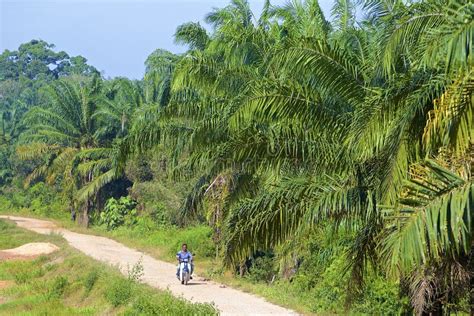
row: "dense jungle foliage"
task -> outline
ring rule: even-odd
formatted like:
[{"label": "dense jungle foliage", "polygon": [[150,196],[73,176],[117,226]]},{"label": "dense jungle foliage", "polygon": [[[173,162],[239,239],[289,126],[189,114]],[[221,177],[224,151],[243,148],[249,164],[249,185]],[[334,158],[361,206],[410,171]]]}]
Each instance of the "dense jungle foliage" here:
[{"label": "dense jungle foliage", "polygon": [[143,80],[105,79],[85,58],[55,51],[53,45],[36,39],[0,56],[0,194],[0,211],[26,208],[44,216],[67,214],[80,225],[101,225],[110,231],[123,228],[144,236],[183,228],[197,235],[194,247],[204,257],[213,257],[238,277],[266,288],[260,292],[301,303],[305,311],[337,313],[347,312],[377,314],[474,312],[474,194],[473,177],[474,3],[462,0],[403,1],[399,0],[336,0],[329,18],[324,16],[317,0],[293,0],[282,6],[274,6],[267,0],[260,15],[250,11],[248,0],[231,0],[227,6],[215,9],[205,17],[208,27],[191,21],[176,28],[175,41],[189,49],[180,56],[159,48],[147,58]]}]

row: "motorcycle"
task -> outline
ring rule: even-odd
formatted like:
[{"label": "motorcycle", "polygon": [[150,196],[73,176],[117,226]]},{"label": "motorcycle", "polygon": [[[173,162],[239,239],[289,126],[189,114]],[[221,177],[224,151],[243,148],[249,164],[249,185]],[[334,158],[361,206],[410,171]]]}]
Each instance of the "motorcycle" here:
[{"label": "motorcycle", "polygon": [[188,259],[184,259],[179,261],[179,278],[181,282],[181,284],[186,285],[187,285],[190,279],[191,275],[191,264]]}]

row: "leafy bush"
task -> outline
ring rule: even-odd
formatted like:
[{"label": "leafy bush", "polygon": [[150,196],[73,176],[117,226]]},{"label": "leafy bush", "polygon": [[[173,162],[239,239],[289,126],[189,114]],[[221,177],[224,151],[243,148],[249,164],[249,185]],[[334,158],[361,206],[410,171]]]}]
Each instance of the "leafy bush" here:
[{"label": "leafy bush", "polygon": [[255,282],[260,282],[264,281],[269,283],[277,273],[274,268],[275,263],[273,255],[265,253],[263,253],[251,259],[248,265],[249,267],[247,278]]},{"label": "leafy bush", "polygon": [[[189,227],[185,229],[179,229],[179,233],[171,234],[172,241],[169,245],[170,255],[175,255],[177,251],[181,248],[182,243],[187,243],[190,250],[193,254],[202,257],[211,257],[211,258],[215,256],[215,245],[212,239],[212,230],[210,227],[202,225],[204,226],[197,226]],[[169,230],[168,234],[172,232]]]},{"label": "leafy bush", "polygon": [[110,302],[112,306],[117,307],[124,304],[128,303],[128,302],[132,296],[134,287],[134,282],[127,279],[119,278],[115,278],[110,282],[105,294],[105,298]]},{"label": "leafy bush", "polygon": [[127,226],[131,226],[136,222],[136,218],[137,212],[135,208],[137,203],[129,197],[121,197],[120,199],[110,198],[107,202],[104,210],[100,215],[100,224],[106,226],[108,230],[112,230],[124,224],[127,224]]},{"label": "leafy bush", "polygon": [[130,196],[139,203],[139,207],[140,213],[149,215],[158,226],[176,224],[178,216],[178,211],[183,200],[183,195],[189,188],[181,188],[181,183],[177,182],[168,182],[164,180],[139,183],[136,181],[130,191]]},{"label": "leafy bush", "polygon": [[0,195],[0,211],[10,211],[13,206],[10,200],[6,197],[2,195]]},{"label": "leafy bush", "polygon": [[130,281],[140,283],[144,275],[143,258],[141,257],[138,262],[131,267],[131,269],[128,265],[128,280]]},{"label": "leafy bush", "polygon": [[23,188],[12,186],[7,189],[3,187],[3,190],[0,194],[0,211],[11,211],[23,209],[27,209],[30,211],[40,215],[55,218],[62,218],[69,217],[65,207],[66,204],[61,194],[52,187],[49,186],[42,182],[39,182],[25,190]]},{"label": "leafy bush", "polygon": [[24,192],[14,192],[11,196],[11,198],[10,198],[12,206],[16,208],[29,207],[31,202],[31,201],[28,195],[23,193]]},{"label": "leafy bush", "polygon": [[138,158],[129,160],[127,163],[125,172],[127,176],[131,181],[136,182],[142,182],[149,181],[153,179],[153,174],[147,159],[143,159],[143,156]]},{"label": "leafy bush", "polygon": [[167,212],[165,204],[162,202],[157,202],[151,207],[150,216],[155,224],[158,226],[164,226],[168,225],[171,221],[169,212]]},{"label": "leafy bush", "polygon": [[348,275],[346,273],[346,257],[343,255],[338,255],[330,264],[321,275],[313,274],[307,274],[300,277],[299,281],[308,284],[316,283],[314,288],[310,291],[315,298],[311,305],[312,310],[317,313],[326,312],[336,313],[344,311],[345,301],[347,293]]},{"label": "leafy bush", "polygon": [[141,213],[140,216],[133,217],[133,223],[130,223],[129,227],[132,226],[134,230],[143,234],[148,233],[161,229],[165,229],[171,226],[169,216],[163,203],[157,203],[152,209],[149,213]]},{"label": "leafy bush", "polygon": [[410,309],[410,303],[408,297],[399,298],[399,287],[398,283],[392,282],[381,277],[371,277],[364,289],[364,295],[363,300],[355,304],[354,311],[366,314],[375,315],[397,315],[406,314],[404,313]]},{"label": "leafy bush", "polygon": [[137,217],[135,225],[132,227],[133,231],[137,233],[142,235],[144,234],[148,234],[154,231],[158,228],[156,224],[151,217],[145,215],[141,215]]}]

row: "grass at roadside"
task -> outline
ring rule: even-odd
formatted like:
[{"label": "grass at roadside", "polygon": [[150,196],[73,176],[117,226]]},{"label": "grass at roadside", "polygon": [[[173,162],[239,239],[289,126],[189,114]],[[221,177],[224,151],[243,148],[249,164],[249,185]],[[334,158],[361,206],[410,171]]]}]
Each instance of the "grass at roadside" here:
[{"label": "grass at roadside", "polygon": [[188,243],[192,252],[196,255],[196,273],[202,276],[246,292],[256,294],[275,304],[283,306],[304,314],[312,314],[311,308],[298,293],[288,290],[288,283],[276,284],[270,286],[264,283],[256,283],[244,278],[235,277],[232,273],[222,268],[221,261],[215,258],[215,250],[213,246],[209,227],[203,226],[196,226],[183,229],[175,227],[164,227],[160,228],[150,227],[143,223],[138,224],[133,228],[123,226],[108,232],[104,227],[94,226],[87,228],[80,227],[69,220],[67,216],[61,217],[57,216],[53,219],[33,213],[27,209],[21,209],[7,214],[21,216],[34,217],[53,221],[59,226],[78,232],[108,237],[118,241],[129,247],[140,250],[158,259],[169,262],[175,263],[175,254],[179,249],[182,242]]},{"label": "grass at roadside", "polygon": [[49,236],[41,235],[18,228],[6,221],[0,220],[0,249],[16,247],[29,242],[51,242],[60,247],[60,251],[47,256],[43,256],[33,260],[19,261],[6,261],[0,262],[0,280],[4,285],[0,290],[0,314],[5,315],[17,314],[30,315],[100,315],[109,314],[132,315],[173,315],[180,314],[203,315],[215,314],[214,308],[206,304],[193,304],[172,296],[169,292],[160,291],[139,283],[131,277],[124,277],[117,270],[96,261],[71,248],[60,236],[51,235]]},{"label": "grass at roadside", "polygon": [[265,283],[256,283],[244,278],[237,277],[232,273],[222,267],[221,260],[215,258],[214,249],[209,245],[210,241],[210,228],[203,226],[196,226],[183,229],[172,227],[167,227],[146,231],[138,228],[132,229],[123,226],[111,231],[108,231],[101,227],[93,226],[87,230],[79,229],[83,232],[96,234],[114,239],[132,248],[138,249],[149,254],[158,259],[174,263],[175,261],[175,253],[179,249],[182,242],[187,242],[191,250],[196,256],[196,273],[202,276],[246,292],[259,295],[268,301],[281,306],[289,308],[303,314],[311,314],[312,312],[309,306],[299,294],[290,289],[287,281],[280,284],[269,285]]},{"label": "grass at roadside", "polygon": [[196,271],[199,275],[213,280],[246,292],[256,294],[275,304],[289,308],[303,314],[311,314],[312,312],[309,306],[303,297],[290,289],[287,282],[283,282],[276,284],[257,283],[245,278],[236,277],[232,272],[227,270],[222,267],[222,261],[215,257],[215,251],[209,244],[211,240],[209,227],[201,226],[189,227],[185,229],[181,229],[174,227],[166,227],[156,230],[145,231],[135,228],[120,227],[112,231],[108,231],[100,227],[93,226],[88,231],[93,233],[112,238],[128,246],[145,252],[158,259],[175,263],[175,253],[179,249],[182,242],[186,242],[194,254],[196,254]]}]

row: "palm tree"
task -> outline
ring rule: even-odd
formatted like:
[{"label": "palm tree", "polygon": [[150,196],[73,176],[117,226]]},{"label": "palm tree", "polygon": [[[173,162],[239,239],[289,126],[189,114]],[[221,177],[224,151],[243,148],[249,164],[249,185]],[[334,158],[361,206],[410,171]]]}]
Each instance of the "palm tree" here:
[{"label": "palm tree", "polygon": [[178,27],[175,33],[175,44],[188,45],[190,50],[198,50],[202,51],[206,48],[209,43],[210,39],[209,35],[207,31],[204,27],[200,25],[200,23],[189,22],[178,26]]},{"label": "palm tree", "polygon": [[92,199],[102,186],[118,177],[112,165],[113,150],[106,144],[102,143],[98,136],[98,126],[94,116],[101,101],[100,89],[101,81],[97,76],[89,80],[80,81],[68,80],[61,80],[51,85],[50,96],[53,103],[48,107],[34,107],[26,115],[24,121],[29,128],[22,136],[22,145],[18,146],[17,151],[20,158],[27,160],[37,160],[42,161],[26,179],[25,185],[29,185],[35,179],[42,178],[51,184],[61,181],[65,193],[69,200],[71,213],[75,213],[78,206],[82,210],[78,219],[80,223],[87,226],[89,219],[89,211],[93,203]]},{"label": "palm tree", "polygon": [[428,311],[433,312],[442,312],[442,304],[457,302],[468,292],[472,281],[472,268],[469,263],[473,250],[473,233],[474,226],[471,216],[471,208],[474,202],[474,187],[471,173],[472,161],[451,161],[451,167],[444,161],[428,160],[412,165],[411,175],[400,195],[399,203],[392,209],[387,211],[386,224],[384,228],[383,239],[379,246],[382,257],[392,275],[408,279],[414,307],[418,314]]},{"label": "palm tree", "polygon": [[[472,276],[473,234],[474,227],[469,213],[473,202],[473,186],[471,173],[473,152],[473,54],[472,48],[474,25],[471,18],[474,12],[472,6],[458,1],[421,3],[405,9],[389,39],[385,53],[384,65],[387,73],[393,73],[399,60],[408,59],[418,61],[411,68],[418,72],[428,69],[432,72],[430,80],[435,87],[431,105],[425,119],[422,140],[423,153],[429,159],[415,162],[409,174],[409,180],[401,192],[394,210],[398,217],[394,221],[389,216],[386,239],[381,247],[382,252],[391,263],[390,271],[410,278],[412,290],[412,302],[417,311],[441,311],[444,304],[454,301],[464,294],[474,283]],[[474,298],[471,292],[471,314]],[[431,161],[431,157],[436,157],[438,161]],[[437,274],[438,278],[433,278],[433,273]],[[419,267],[414,271],[413,266]]]},{"label": "palm tree", "polygon": [[[472,246],[472,223],[468,215],[472,202],[472,183],[469,163],[464,174],[452,168],[450,161],[472,160],[473,135],[472,62],[472,5],[454,1],[430,1],[406,5],[399,1],[368,1],[365,7],[369,13],[366,19],[355,21],[355,2],[337,1],[333,10],[333,20],[329,24],[316,1],[291,1],[283,7],[271,7],[267,1],[262,17],[256,20],[246,1],[233,1],[224,9],[216,9],[206,17],[215,28],[210,35],[194,23],[179,28],[177,39],[190,45],[191,50],[179,60],[172,74],[171,94],[166,108],[148,111],[137,117],[131,143],[142,151],[162,142],[174,148],[175,165],[181,171],[190,171],[199,179],[185,204],[185,209],[195,212],[206,197],[219,204],[208,209],[216,214],[207,215],[224,230],[226,259],[229,264],[237,264],[259,249],[272,248],[321,223],[331,223],[335,231],[343,226],[356,234],[348,254],[354,280],[362,281],[368,266],[385,267],[388,259],[392,262],[386,270],[392,275],[410,278],[415,267],[424,266],[423,271],[453,271],[459,262],[465,271],[473,270],[462,262]],[[412,286],[413,305],[420,311],[433,311],[442,300],[437,295],[418,295],[420,287]],[[424,226],[419,223],[429,216],[443,218],[449,238],[436,225]],[[406,199],[407,193],[416,197],[416,213]],[[456,221],[446,220],[448,212],[461,215]],[[453,289],[440,285],[446,278],[437,279],[433,288]],[[426,240],[427,233],[434,249],[416,241]],[[446,160],[438,155],[441,149],[450,152]],[[442,254],[449,254],[447,261],[441,260]],[[415,191],[424,188],[421,198]],[[415,286],[420,279],[411,278]],[[413,174],[419,168],[426,172]]]},{"label": "palm tree", "polygon": [[[305,117],[304,121],[311,121],[304,104],[310,102],[311,96],[305,91],[320,91],[320,103],[340,104],[329,132],[332,137],[344,135],[339,141],[347,145],[328,152],[335,152],[340,162],[333,160],[329,168],[320,163],[311,165],[325,159],[316,154],[310,155],[306,164],[311,166],[301,178],[291,176],[269,190],[264,190],[261,197],[242,202],[229,220],[229,229],[232,233],[227,246],[230,261],[236,261],[262,247],[274,246],[289,238],[297,231],[325,219],[331,220],[334,224],[351,223],[359,232],[349,256],[352,260],[354,276],[359,278],[370,261],[380,262],[377,241],[385,233],[383,204],[397,205],[404,184],[409,176],[409,165],[418,162],[423,155],[436,153],[440,146],[454,146],[460,155],[471,157],[472,139],[472,69],[471,24],[464,24],[471,8],[454,2],[450,4],[448,12],[442,5],[423,4],[407,7],[401,6],[394,15],[403,15],[398,22],[386,25],[385,36],[375,34],[374,38],[389,39],[378,43],[379,47],[385,47],[385,60],[374,54],[368,55],[373,44],[353,30],[351,36],[328,33],[327,43],[321,40],[322,35],[316,34],[317,45],[299,40],[275,59],[280,69],[284,68],[285,80],[292,74],[305,78],[304,88],[288,87],[286,91],[277,86],[272,91],[268,83],[256,89],[254,100],[239,117],[239,130],[245,117],[249,123],[256,119],[294,118],[295,114]],[[468,244],[472,237],[472,228],[469,217],[461,216],[464,237],[458,236],[455,244]],[[440,297],[427,296],[421,301],[419,296],[414,297],[413,303],[419,310],[428,310]],[[289,25],[294,25],[294,13],[298,11],[291,7],[275,10],[282,16],[289,15]],[[452,44],[445,49],[422,46],[434,44],[434,36],[443,36],[443,42]],[[471,190],[472,184],[467,178],[461,183],[466,191],[447,191],[459,197]],[[456,207],[462,215],[473,198],[469,197]],[[310,131],[325,135],[315,126],[298,139],[304,144]],[[470,252],[466,250],[452,257],[455,262]],[[421,226],[417,234],[422,237],[424,233]],[[410,260],[413,252],[404,252]],[[422,23],[420,28],[409,24]],[[356,51],[352,43],[357,38]],[[318,174],[317,179],[312,179],[311,174]],[[326,121],[320,118],[315,125]],[[392,260],[399,259],[398,251]],[[413,60],[421,60],[412,67]],[[404,266],[395,261],[394,266]],[[376,63],[377,58],[385,63]],[[343,128],[348,123],[350,130]],[[249,157],[250,151],[242,156]],[[454,231],[461,226],[453,226]],[[310,87],[313,80],[317,83]]]},{"label": "palm tree", "polygon": [[105,87],[105,97],[102,98],[94,114],[94,118],[98,120],[97,124],[100,126],[98,132],[102,138],[112,137],[117,136],[122,137],[127,134],[133,113],[144,104],[144,96],[143,89],[138,82],[134,82],[124,78],[117,78],[110,82],[109,81]]},{"label": "palm tree", "polygon": [[162,106],[167,105],[170,99],[170,94],[171,84],[175,67],[179,60],[179,56],[175,55],[168,51],[160,49],[157,49],[148,57],[145,63],[146,67],[146,72],[144,78],[145,101],[149,104],[152,103],[156,103]]}]

